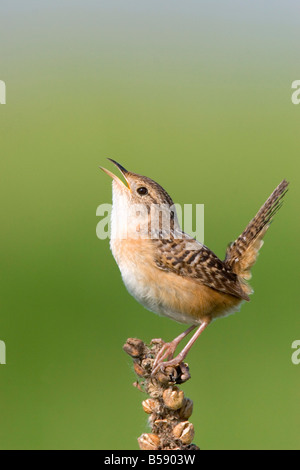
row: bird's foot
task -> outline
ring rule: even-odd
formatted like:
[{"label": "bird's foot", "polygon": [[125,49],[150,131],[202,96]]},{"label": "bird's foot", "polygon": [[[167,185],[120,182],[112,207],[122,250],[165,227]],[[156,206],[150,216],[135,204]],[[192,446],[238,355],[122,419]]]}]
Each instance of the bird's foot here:
[{"label": "bird's foot", "polygon": [[[172,360],[177,346],[177,343],[173,342],[165,343],[161,340],[159,341],[163,344],[161,348],[157,354],[153,365],[153,370],[152,375],[157,371],[159,366],[166,360],[168,361]],[[153,340],[152,342],[156,341],[157,340]]]},{"label": "bird's foot", "polygon": [[166,368],[171,367],[179,366],[182,361],[181,357],[177,356],[174,358],[170,360],[166,361],[164,361],[164,355],[163,357],[160,361],[155,364],[152,370],[152,374],[150,375],[155,376],[159,370],[165,374]]}]

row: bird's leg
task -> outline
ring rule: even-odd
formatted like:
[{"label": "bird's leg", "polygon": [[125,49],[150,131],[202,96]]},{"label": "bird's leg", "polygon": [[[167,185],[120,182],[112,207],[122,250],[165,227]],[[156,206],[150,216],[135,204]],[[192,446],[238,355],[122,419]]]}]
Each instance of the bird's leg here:
[{"label": "bird's leg", "polygon": [[158,365],[162,363],[165,359],[172,359],[178,344],[197,326],[193,325],[192,326],[182,333],[172,341],[164,344],[158,353],[155,359],[155,361],[153,367],[153,373]]},{"label": "bird's leg", "polygon": [[[163,362],[169,355],[165,353],[161,355],[160,352],[155,361],[154,367],[152,373],[153,376],[159,369],[164,370],[166,367],[179,365],[186,357],[189,351],[193,345],[200,335],[209,324],[211,320],[207,319],[208,320],[203,321],[200,326],[192,337],[180,353],[174,358],[170,360]],[[181,335],[170,343],[163,346],[165,352],[165,346],[170,345],[170,349],[173,349],[173,341],[177,341],[181,337],[180,341],[196,326],[192,326]],[[175,346],[176,347],[179,341],[178,341]]]}]

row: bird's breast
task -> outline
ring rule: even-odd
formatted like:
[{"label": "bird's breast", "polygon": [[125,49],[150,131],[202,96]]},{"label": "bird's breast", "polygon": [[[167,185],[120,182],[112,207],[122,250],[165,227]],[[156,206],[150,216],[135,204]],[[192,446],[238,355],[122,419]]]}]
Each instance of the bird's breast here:
[{"label": "bird's breast", "polygon": [[154,247],[150,240],[128,239],[111,239],[111,246],[112,252],[121,272],[124,284],[131,295],[140,303],[149,310],[182,323],[193,324],[199,324],[203,319],[208,317],[212,319],[236,311],[242,300],[214,290],[193,279],[183,277],[175,273],[164,271],[158,268],[154,261],[155,257]]}]

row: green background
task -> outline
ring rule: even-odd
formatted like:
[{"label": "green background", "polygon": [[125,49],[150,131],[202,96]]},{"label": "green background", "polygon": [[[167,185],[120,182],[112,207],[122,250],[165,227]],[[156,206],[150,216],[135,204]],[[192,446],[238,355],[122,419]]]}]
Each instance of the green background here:
[{"label": "green background", "polygon": [[300,78],[299,57],[299,6],[296,1],[191,1],[33,1],[2,1],[0,25],[0,79],[7,83],[7,104],[0,106],[1,196],[0,269],[0,337],[7,345],[7,365],[0,366],[0,449],[137,449],[137,437],[147,430],[147,417],[140,406],[144,396],[131,385],[135,379],[130,358],[121,349],[127,337],[172,339],[186,327],[146,311],[126,292],[107,242],[96,238],[97,205],[111,202],[111,182],[98,168],[99,164],[113,169],[106,157],[114,158],[128,169],[159,181],[178,203],[205,203],[205,243],[222,258],[228,242],[236,238],[283,177],[292,182],[284,206],[269,230],[251,281],[256,293],[238,314],[214,322],[195,345],[189,356],[192,378],[182,389],[194,402],[192,421],[196,430],[195,443],[204,449],[287,448],[299,449],[299,401],[300,367],[291,363],[291,343],[300,338],[299,287],[299,141],[300,107],[291,103],[291,83]]}]

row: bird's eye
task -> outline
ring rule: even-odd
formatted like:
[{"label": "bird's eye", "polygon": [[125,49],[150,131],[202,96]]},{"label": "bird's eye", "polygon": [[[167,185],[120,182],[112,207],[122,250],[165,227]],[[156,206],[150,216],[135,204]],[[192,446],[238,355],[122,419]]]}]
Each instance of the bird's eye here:
[{"label": "bird's eye", "polygon": [[148,194],[148,189],[145,187],[140,187],[137,189],[137,193],[140,195],[144,195]]}]

